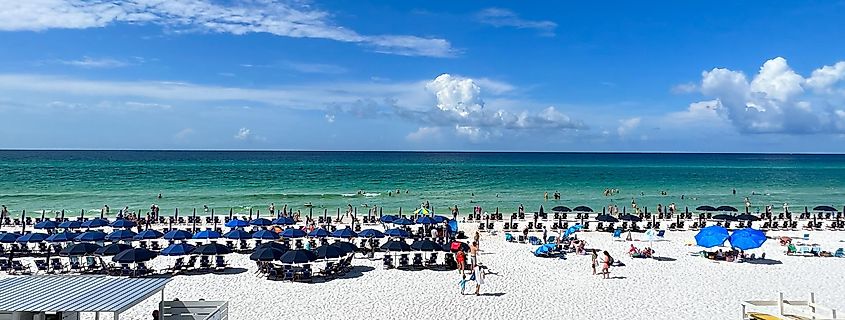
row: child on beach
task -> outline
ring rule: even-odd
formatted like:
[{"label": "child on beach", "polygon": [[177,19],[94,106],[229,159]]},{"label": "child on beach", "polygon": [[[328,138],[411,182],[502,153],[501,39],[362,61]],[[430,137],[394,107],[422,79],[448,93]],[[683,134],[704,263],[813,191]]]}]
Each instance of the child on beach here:
[{"label": "child on beach", "polygon": [[603,279],[609,279],[609,268],[612,263],[613,263],[613,259],[612,258],[607,251],[603,251],[604,258],[602,262],[602,267]]},{"label": "child on beach", "polygon": [[592,263],[591,261],[592,273],[594,275],[596,275],[596,271],[598,260],[598,256],[596,251],[592,249],[591,253],[591,257]]}]

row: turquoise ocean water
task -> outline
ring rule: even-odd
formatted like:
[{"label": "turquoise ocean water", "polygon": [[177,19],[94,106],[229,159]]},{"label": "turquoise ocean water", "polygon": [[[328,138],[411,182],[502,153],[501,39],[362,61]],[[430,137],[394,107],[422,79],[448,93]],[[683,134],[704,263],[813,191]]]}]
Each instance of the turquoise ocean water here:
[{"label": "turquoise ocean water", "polygon": [[[365,206],[379,205],[387,212],[415,208],[426,200],[445,214],[448,206],[457,205],[464,213],[477,204],[492,212],[496,207],[511,213],[521,202],[530,212],[540,207],[588,205],[597,210],[611,203],[629,207],[632,198],[652,211],[657,204],[676,203],[679,208],[703,205],[731,205],[742,209],[744,197],[751,196],[752,212],[770,203],[778,210],[784,202],[789,202],[793,211],[822,204],[841,208],[845,203],[845,155],[693,154],[499,153],[361,152],[228,152],[184,151],[0,151],[0,202],[15,214],[24,209],[33,215],[43,210],[66,210],[66,214],[77,214],[81,209],[97,211],[106,203],[115,211],[127,205],[134,210],[146,210],[154,203],[160,205],[162,214],[171,214],[176,207],[183,213],[207,205],[219,212],[245,212],[251,207],[264,213],[271,201],[280,209],[284,204],[307,212],[303,205],[310,201],[320,213],[325,208],[331,212],[350,203],[365,213]],[[561,192],[562,200],[544,201],[543,194]],[[605,188],[619,188],[620,194],[604,197]],[[399,196],[387,193],[401,189]]]}]

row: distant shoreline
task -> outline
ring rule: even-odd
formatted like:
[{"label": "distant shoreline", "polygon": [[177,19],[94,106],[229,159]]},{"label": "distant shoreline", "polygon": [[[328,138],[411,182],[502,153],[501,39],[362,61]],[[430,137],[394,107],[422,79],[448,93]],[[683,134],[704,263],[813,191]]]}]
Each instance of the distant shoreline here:
[{"label": "distant shoreline", "polygon": [[782,155],[799,156],[803,155],[834,156],[844,156],[845,152],[717,152],[673,151],[546,151],[530,150],[526,151],[514,150],[314,150],[292,149],[103,149],[73,148],[16,148],[6,149],[0,148],[0,152],[128,152],[200,152],[265,153],[412,153],[453,154],[559,154],[563,155],[570,154],[579,154],[640,155]]}]

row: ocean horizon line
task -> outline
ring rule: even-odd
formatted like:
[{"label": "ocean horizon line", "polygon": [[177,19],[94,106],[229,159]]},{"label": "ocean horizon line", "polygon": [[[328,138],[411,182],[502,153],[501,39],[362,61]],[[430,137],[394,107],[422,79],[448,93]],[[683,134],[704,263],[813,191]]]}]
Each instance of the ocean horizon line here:
[{"label": "ocean horizon line", "polygon": [[386,150],[364,149],[356,150],[352,149],[346,150],[270,149],[121,149],[105,148],[101,149],[89,148],[0,148],[0,152],[32,151],[55,152],[75,151],[90,152],[230,152],[234,153],[243,152],[257,152],[272,153],[277,152],[300,153],[424,153],[463,154],[618,154],[645,155],[769,155],[824,155],[838,156],[845,155],[845,152],[708,152],[686,151],[572,151],[513,150]]}]

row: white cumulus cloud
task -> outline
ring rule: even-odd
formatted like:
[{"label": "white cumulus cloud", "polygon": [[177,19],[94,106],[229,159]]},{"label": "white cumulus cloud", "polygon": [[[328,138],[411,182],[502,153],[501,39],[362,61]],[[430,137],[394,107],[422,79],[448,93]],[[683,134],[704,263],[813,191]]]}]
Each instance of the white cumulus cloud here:
[{"label": "white cumulus cloud", "polygon": [[105,27],[116,23],[155,24],[180,32],[214,32],[240,35],[250,33],[267,33],[285,37],[326,39],[365,45],[378,52],[414,56],[448,57],[454,55],[455,51],[447,40],[407,35],[365,35],[332,23],[330,14],[298,1],[251,0],[237,0],[229,2],[217,3],[207,0],[57,0],[27,0],[23,1],[0,1],[0,31],[40,31],[57,28],[64,29],[80,29]]},{"label": "white cumulus cloud", "polygon": [[[764,63],[757,74],[750,79],[743,72],[722,68],[717,68],[703,72],[700,87],[702,93],[718,103],[707,102],[708,107],[729,120],[740,132],[751,133],[774,133],[797,134],[826,133],[845,133],[845,91],[842,86],[845,75],[845,62],[839,62],[831,66],[824,66],[812,72],[809,77],[804,77],[793,70],[784,58],[778,57]],[[712,113],[699,107],[693,111],[691,106],[690,112],[695,111],[699,115]]]},{"label": "white cumulus cloud", "polygon": [[421,142],[433,140],[438,139],[442,136],[441,129],[438,127],[427,127],[420,127],[415,131],[410,133],[406,136],[406,140],[417,142]]}]

